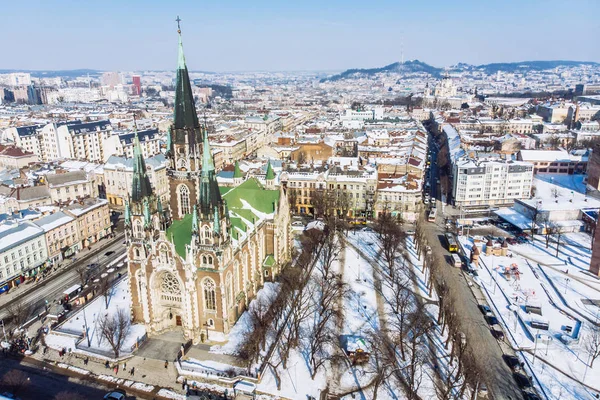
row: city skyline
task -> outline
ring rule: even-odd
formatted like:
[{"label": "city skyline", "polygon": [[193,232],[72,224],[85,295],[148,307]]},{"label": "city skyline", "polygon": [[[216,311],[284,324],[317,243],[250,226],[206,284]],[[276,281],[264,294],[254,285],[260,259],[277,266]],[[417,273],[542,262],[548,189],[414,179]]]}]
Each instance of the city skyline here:
[{"label": "city skyline", "polygon": [[[177,39],[176,17],[180,14],[189,70],[220,72],[249,71],[332,71],[383,66],[401,60],[418,59],[439,68],[461,62],[478,65],[496,62],[516,62],[530,60],[557,60],[600,61],[596,45],[585,39],[598,36],[600,24],[592,18],[600,8],[600,4],[585,0],[575,1],[580,7],[560,7],[560,2],[530,2],[524,5],[512,0],[498,5],[483,5],[473,1],[463,2],[459,8],[436,0],[425,5],[404,4],[382,1],[376,7],[350,2],[329,2],[326,6],[309,0],[301,5],[259,1],[249,5],[236,1],[224,5],[181,3],[175,7],[156,2],[143,2],[135,0],[124,5],[110,1],[80,9],[64,3],[34,2],[33,7],[15,3],[3,6],[6,14],[16,16],[27,12],[28,29],[22,30],[20,18],[8,18],[0,29],[1,37],[8,38],[19,32],[19,39],[2,43],[4,55],[0,69],[33,70],[56,70],[87,69],[128,71],[151,70],[173,70],[176,57],[173,44]],[[557,27],[576,17],[578,22],[577,40]],[[101,23],[90,24],[91,18]]]}]

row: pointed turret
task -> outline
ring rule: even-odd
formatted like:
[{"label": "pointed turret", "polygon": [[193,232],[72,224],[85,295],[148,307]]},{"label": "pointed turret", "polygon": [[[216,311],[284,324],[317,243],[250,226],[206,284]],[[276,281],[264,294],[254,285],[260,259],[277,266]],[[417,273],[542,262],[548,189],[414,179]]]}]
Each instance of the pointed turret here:
[{"label": "pointed turret", "polygon": [[133,170],[133,179],[131,193],[131,201],[136,203],[141,201],[146,197],[152,195],[152,187],[147,173],[146,166],[143,156],[137,132],[137,129],[134,135],[134,146],[133,153],[134,151]]},{"label": "pointed turret", "polygon": [[129,226],[131,223],[131,212],[130,208],[129,203],[126,199],[125,201],[124,220],[124,222],[125,226]]},{"label": "pointed turret", "polygon": [[239,166],[239,164],[237,160],[234,165],[234,175],[233,173],[234,184],[238,185],[238,184],[242,183],[243,178],[243,174]]},{"label": "pointed turret", "polygon": [[275,174],[273,170],[269,160],[267,165],[267,169],[265,178],[266,188],[271,189],[273,189],[275,184]]},{"label": "pointed turret", "polygon": [[200,189],[200,204],[201,214],[204,216],[208,216],[212,214],[214,207],[219,207],[222,203],[222,201],[218,185],[215,175],[215,168],[208,138],[208,132],[204,127],[203,150]]},{"label": "pointed turret", "polygon": [[198,232],[198,218],[197,207],[195,204],[193,208],[192,221],[192,226],[191,228],[192,234],[197,234]]},{"label": "pointed turret", "polygon": [[170,139],[175,143],[186,144],[193,149],[200,141],[200,127],[196,111],[190,80],[183,50],[181,30],[178,30],[179,38],[178,63],[176,77],[176,85],[174,115],[174,121],[173,125],[174,131],[170,133],[176,135]]}]

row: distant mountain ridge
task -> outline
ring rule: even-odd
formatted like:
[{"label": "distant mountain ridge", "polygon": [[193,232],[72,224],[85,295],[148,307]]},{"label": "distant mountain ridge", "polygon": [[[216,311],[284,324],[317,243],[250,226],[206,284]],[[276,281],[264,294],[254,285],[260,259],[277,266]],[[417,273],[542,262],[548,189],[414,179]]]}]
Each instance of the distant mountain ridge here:
[{"label": "distant mountain ridge", "polygon": [[[504,63],[494,63],[478,65],[472,65],[464,63],[459,63],[446,69],[448,72],[457,71],[479,70],[488,74],[493,74],[499,71],[508,72],[516,72],[541,71],[563,66],[570,67],[586,65],[594,67],[600,67],[600,63],[587,61],[553,60],[546,61],[528,61]],[[445,69],[435,67],[418,60],[414,60],[403,63],[396,62],[379,68],[359,69],[349,69],[341,73],[321,79],[321,82],[334,81],[342,79],[348,79],[369,77],[382,72],[411,73],[425,72],[434,77],[440,77]]]}]

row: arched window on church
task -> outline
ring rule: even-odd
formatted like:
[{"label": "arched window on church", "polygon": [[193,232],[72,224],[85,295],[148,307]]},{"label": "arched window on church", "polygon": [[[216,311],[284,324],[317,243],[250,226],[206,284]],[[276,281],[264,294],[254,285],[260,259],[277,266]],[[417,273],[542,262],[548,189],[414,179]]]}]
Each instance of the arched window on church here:
[{"label": "arched window on church", "polygon": [[229,272],[226,277],[226,294],[227,302],[229,307],[233,305],[234,304],[233,297],[234,297],[233,292],[233,284],[231,272]]},{"label": "arched window on church", "polygon": [[204,265],[208,264],[207,258],[204,254],[202,257],[202,264]]},{"label": "arched window on church", "polygon": [[140,220],[136,220],[133,226],[133,234],[134,238],[141,239],[143,238],[143,226],[141,221]]},{"label": "arched window on church", "polygon": [[179,199],[180,211],[181,215],[190,214],[190,201],[189,190],[187,186],[182,184],[179,188]]},{"label": "arched window on church", "polygon": [[208,245],[212,244],[212,239],[210,229],[208,226],[204,226],[203,231],[203,243],[204,245]]},{"label": "arched window on church", "polygon": [[140,250],[139,248],[135,248],[134,251],[134,257],[137,258],[135,259],[140,258]]},{"label": "arched window on church", "polygon": [[204,280],[203,286],[205,305],[205,310],[216,311],[216,292],[215,288],[216,288],[215,282],[212,279],[208,278]]},{"label": "arched window on church", "polygon": [[235,291],[234,293],[238,294],[240,290],[239,283],[239,277],[240,269],[239,262],[236,260],[234,264],[234,287]]}]

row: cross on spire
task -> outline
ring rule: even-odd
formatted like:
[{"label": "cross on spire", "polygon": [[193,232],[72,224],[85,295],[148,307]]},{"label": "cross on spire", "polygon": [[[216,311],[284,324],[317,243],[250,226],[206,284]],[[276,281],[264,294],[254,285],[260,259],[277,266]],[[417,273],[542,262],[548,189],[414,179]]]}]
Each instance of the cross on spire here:
[{"label": "cross on spire", "polygon": [[178,15],[175,21],[177,22],[178,28],[178,34],[181,34],[181,30],[180,25],[181,20],[179,16]]}]

